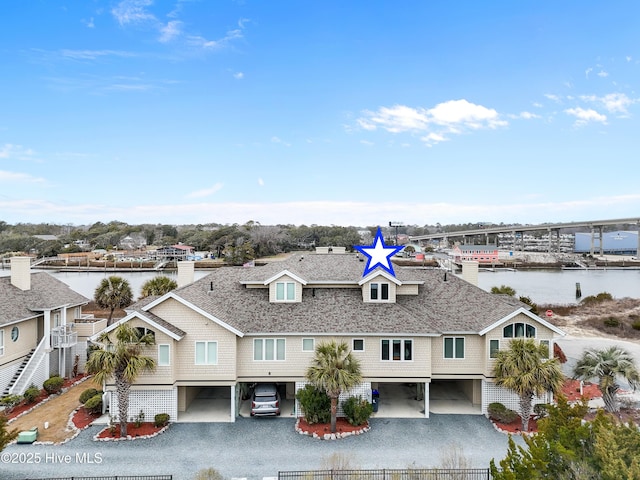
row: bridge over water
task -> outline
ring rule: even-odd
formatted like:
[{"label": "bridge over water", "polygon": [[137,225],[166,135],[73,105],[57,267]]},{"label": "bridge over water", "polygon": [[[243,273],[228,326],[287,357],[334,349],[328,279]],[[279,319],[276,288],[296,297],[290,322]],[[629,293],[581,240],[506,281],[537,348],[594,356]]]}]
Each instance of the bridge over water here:
[{"label": "bridge over water", "polygon": [[[409,237],[410,241],[438,240],[445,241],[461,238],[464,245],[476,236],[485,236],[485,244],[489,244],[489,236],[505,233],[512,233],[514,240],[514,249],[517,249],[516,241],[519,233],[520,243],[520,249],[524,251],[524,232],[547,232],[548,238],[547,252],[559,251],[560,240],[560,232],[565,229],[589,229],[591,236],[591,254],[596,253],[596,239],[599,246],[599,255],[603,254],[603,235],[605,226],[627,226],[640,231],[640,217],[629,218],[558,223],[547,223],[535,225],[501,226],[492,226],[484,228],[452,232],[443,232]],[[640,232],[638,238],[637,254],[640,253]],[[555,234],[555,242],[552,240]]]}]

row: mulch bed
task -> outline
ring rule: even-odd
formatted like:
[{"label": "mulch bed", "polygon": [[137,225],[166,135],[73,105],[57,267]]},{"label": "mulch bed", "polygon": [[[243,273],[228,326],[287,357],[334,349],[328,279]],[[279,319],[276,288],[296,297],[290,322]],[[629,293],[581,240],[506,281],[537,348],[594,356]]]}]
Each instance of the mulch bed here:
[{"label": "mulch bed", "polygon": [[80,406],[73,415],[72,420],[75,427],[79,429],[83,429],[90,425],[95,420],[100,417],[100,414],[91,412],[86,410],[84,406]]},{"label": "mulch bed", "polygon": [[[168,427],[156,427],[153,422],[143,422],[137,427],[135,423],[131,422],[127,424],[127,437],[123,438],[150,437],[154,436],[165,430]],[[107,426],[94,437],[99,440],[116,440],[121,439],[120,432],[120,428],[119,424],[115,424],[115,430],[108,426]]]},{"label": "mulch bed", "polygon": [[[299,418],[295,429],[300,433],[323,438],[325,434],[331,434],[331,427],[330,423],[322,423],[308,424],[303,417]],[[359,434],[368,430],[369,426],[368,422],[362,425],[358,426],[351,425],[346,418],[338,417],[336,420],[336,434],[347,436],[350,434]]]}]

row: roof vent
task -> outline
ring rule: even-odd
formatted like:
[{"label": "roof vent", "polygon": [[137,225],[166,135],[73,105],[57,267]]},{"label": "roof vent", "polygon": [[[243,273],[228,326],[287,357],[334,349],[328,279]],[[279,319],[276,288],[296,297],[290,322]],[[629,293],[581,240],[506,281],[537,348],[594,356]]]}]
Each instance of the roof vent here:
[{"label": "roof vent", "polygon": [[447,273],[449,272],[445,271],[444,274],[444,282],[447,282],[448,281],[447,277]]},{"label": "roof vent", "polygon": [[210,282],[210,287],[209,291],[213,291],[213,281]]}]

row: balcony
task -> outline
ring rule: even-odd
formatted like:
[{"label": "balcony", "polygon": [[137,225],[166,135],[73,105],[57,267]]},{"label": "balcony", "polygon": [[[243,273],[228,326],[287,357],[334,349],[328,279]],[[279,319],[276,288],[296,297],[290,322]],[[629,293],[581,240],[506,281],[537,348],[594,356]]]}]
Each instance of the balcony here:
[{"label": "balcony", "polygon": [[51,348],[64,348],[71,347],[77,344],[77,333],[74,328],[74,324],[68,324],[52,328],[51,335]]}]

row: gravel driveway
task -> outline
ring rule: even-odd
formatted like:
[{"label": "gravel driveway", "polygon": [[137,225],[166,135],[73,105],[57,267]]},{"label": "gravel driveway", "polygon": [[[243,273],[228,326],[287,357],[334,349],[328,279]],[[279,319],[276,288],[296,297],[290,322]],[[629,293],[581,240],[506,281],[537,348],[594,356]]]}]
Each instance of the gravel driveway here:
[{"label": "gravel driveway", "polygon": [[497,432],[483,415],[432,415],[430,419],[371,419],[372,429],[364,435],[333,441],[318,440],[294,432],[294,419],[274,418],[238,418],[235,423],[212,423],[174,424],[164,433],[152,439],[123,442],[96,442],[91,439],[101,428],[93,425],[65,445],[11,445],[1,453],[0,478],[7,480],[30,479],[52,477],[102,475],[173,474],[175,480],[192,480],[199,469],[214,467],[227,478],[238,477],[253,479],[277,476],[278,471],[319,469],[334,452],[348,457],[352,468],[377,469],[427,468],[440,466],[441,456],[454,441],[463,446],[464,454],[475,467],[487,468],[491,458],[501,459],[507,451],[507,436]]}]

